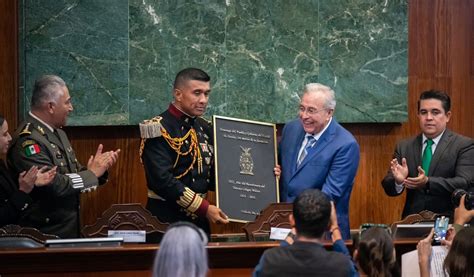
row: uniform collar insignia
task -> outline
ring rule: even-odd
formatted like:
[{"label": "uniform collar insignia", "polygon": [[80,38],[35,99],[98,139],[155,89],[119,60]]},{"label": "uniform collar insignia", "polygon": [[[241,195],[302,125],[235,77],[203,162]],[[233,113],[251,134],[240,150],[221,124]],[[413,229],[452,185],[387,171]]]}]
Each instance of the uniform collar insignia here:
[{"label": "uniform collar insignia", "polygon": [[37,128],[39,132],[43,135],[45,135],[45,133],[42,127],[38,125]]},{"label": "uniform collar insignia", "polygon": [[174,116],[175,118],[180,119],[192,125],[194,124],[194,119],[195,121],[196,117],[192,117],[188,115],[175,106],[173,103],[170,103],[168,110],[170,113],[170,114]]}]

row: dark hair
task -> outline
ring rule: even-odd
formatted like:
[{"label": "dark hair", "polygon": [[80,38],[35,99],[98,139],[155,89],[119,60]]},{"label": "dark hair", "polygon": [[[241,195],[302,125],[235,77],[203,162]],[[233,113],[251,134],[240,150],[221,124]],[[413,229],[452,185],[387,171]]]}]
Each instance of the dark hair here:
[{"label": "dark hair", "polygon": [[470,277],[474,276],[474,227],[466,227],[458,232],[455,236],[449,251],[444,261],[443,267],[447,273],[451,276],[463,276]]},{"label": "dark hair", "polygon": [[2,126],[5,121],[5,119],[0,113],[0,126]]},{"label": "dark hair", "polygon": [[295,227],[297,231],[297,234],[311,238],[317,238],[321,237],[328,226],[331,210],[330,200],[318,189],[308,189],[299,194],[293,204],[293,214],[295,221]]},{"label": "dark hair", "polygon": [[360,237],[357,248],[358,249],[357,260],[359,267],[369,276],[391,276],[398,275],[397,272],[396,258],[394,254],[394,245],[391,237],[385,229],[380,227],[372,227],[363,232]]},{"label": "dark hair", "polygon": [[185,82],[192,80],[196,80],[205,82],[209,82],[210,81],[210,77],[207,73],[200,69],[194,68],[187,68],[182,70],[176,75],[176,77],[174,83],[174,88],[178,88],[182,86]]},{"label": "dark hair", "polygon": [[55,102],[59,99],[57,98],[62,95],[62,90],[58,90],[58,88],[66,86],[64,80],[57,76],[53,75],[44,75],[39,78],[35,81],[31,101],[31,108],[37,108],[41,107],[44,103],[51,102]]},{"label": "dark hair", "polygon": [[449,111],[451,106],[451,101],[449,96],[446,92],[434,90],[428,90],[430,91],[425,91],[421,94],[417,104],[418,108],[418,112],[420,109],[420,102],[421,100],[432,99],[436,99],[441,101],[445,113]]}]

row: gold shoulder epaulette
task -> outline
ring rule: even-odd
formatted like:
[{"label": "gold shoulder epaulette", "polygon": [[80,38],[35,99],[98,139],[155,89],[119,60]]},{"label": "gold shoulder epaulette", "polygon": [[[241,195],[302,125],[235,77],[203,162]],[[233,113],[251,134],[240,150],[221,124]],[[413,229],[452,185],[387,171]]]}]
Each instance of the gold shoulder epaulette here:
[{"label": "gold shoulder epaulette", "polygon": [[148,120],[144,120],[143,122],[139,124],[141,136],[141,138],[146,139],[152,138],[159,137],[162,135],[161,130],[162,126],[161,121],[162,117],[161,116],[157,116],[153,118]]},{"label": "gold shoulder epaulette", "polygon": [[23,128],[19,134],[19,136],[31,135],[31,131],[29,129],[31,123],[27,123],[24,128]]}]

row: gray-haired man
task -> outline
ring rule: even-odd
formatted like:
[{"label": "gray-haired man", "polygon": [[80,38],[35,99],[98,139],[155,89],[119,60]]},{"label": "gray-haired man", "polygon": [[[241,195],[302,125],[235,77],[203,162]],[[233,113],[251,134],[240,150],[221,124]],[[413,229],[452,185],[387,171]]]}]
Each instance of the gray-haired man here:
[{"label": "gray-haired man", "polygon": [[79,237],[79,198],[80,192],[87,191],[107,181],[107,169],[116,162],[120,150],[114,151],[102,152],[103,145],[98,146],[96,154],[90,158],[86,167],[82,166],[78,161],[69,141],[65,133],[61,128],[66,125],[67,117],[73,110],[68,88],[65,83],[60,77],[52,75],[46,75],[36,80],[31,101],[31,110],[25,120],[20,125],[13,136],[12,145],[8,153],[8,159],[9,163],[17,173],[29,168],[33,165],[53,167],[57,166],[58,173],[50,186],[42,187],[35,187],[30,195],[33,200],[32,206],[19,221],[19,225],[35,227],[45,233],[57,235],[62,238]]}]

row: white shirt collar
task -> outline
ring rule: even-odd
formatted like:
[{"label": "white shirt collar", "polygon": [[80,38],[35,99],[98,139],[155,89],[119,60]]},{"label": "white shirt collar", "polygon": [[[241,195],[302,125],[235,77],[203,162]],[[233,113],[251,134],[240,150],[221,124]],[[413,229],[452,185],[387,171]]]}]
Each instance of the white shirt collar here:
[{"label": "white shirt collar", "polygon": [[52,132],[54,132],[54,128],[53,128],[48,124],[35,115],[30,111],[29,110],[29,115],[31,116],[43,124]]},{"label": "white shirt collar", "polygon": [[[434,144],[437,145],[438,145],[439,142],[446,129],[441,133],[441,134],[436,137],[432,139]],[[426,140],[428,139],[423,132],[422,137],[422,145],[425,145]]]}]

